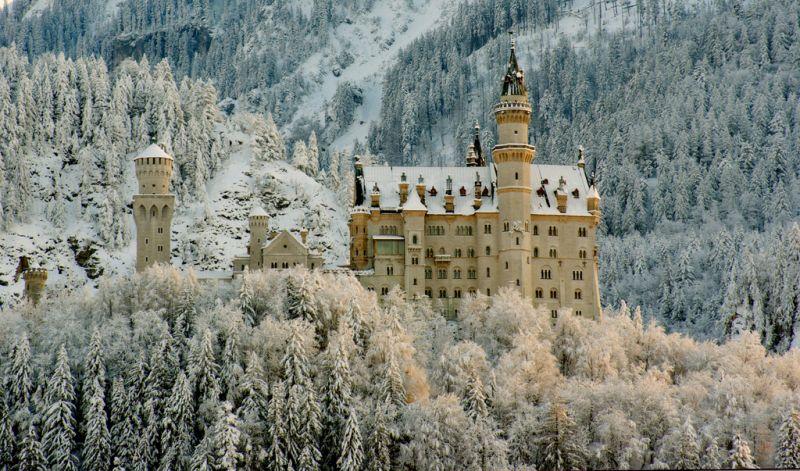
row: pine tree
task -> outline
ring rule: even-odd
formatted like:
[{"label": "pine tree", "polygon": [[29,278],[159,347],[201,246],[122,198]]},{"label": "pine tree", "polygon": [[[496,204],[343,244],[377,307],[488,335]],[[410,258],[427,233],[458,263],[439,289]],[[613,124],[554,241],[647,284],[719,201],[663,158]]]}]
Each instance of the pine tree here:
[{"label": "pine tree", "polygon": [[110,418],[111,456],[113,457],[112,470],[124,470],[131,469],[133,457],[135,452],[136,437],[133,423],[131,402],[123,382],[121,378],[117,377],[112,384]]},{"label": "pine tree", "polygon": [[307,152],[308,170],[305,172],[309,175],[313,177],[317,177],[319,173],[319,152],[317,138],[315,131],[312,131],[308,141]]},{"label": "pine tree", "polygon": [[535,462],[537,469],[545,469],[558,471],[584,468],[586,462],[587,452],[581,439],[575,423],[570,416],[566,407],[558,403],[553,403],[550,407],[547,416],[541,426],[535,442]]},{"label": "pine tree", "polygon": [[214,470],[214,458],[213,451],[211,448],[211,440],[210,435],[206,435],[195,448],[191,458],[191,469],[195,471],[210,471]]},{"label": "pine tree", "polygon": [[471,371],[466,387],[463,402],[464,408],[470,418],[474,421],[478,421],[484,419],[488,416],[488,408],[486,402],[486,396],[483,384],[479,376],[476,371]]},{"label": "pine tree", "polygon": [[16,342],[12,348],[11,359],[11,367],[9,372],[10,380],[10,406],[13,412],[27,406],[34,388],[33,381],[33,373],[31,365],[31,357],[30,346],[27,335],[23,334]]},{"label": "pine tree", "polygon": [[160,468],[165,470],[174,469],[185,469],[190,459],[193,448],[193,430],[194,408],[191,388],[185,374],[181,371],[178,375],[170,396],[165,407],[165,415],[163,420],[161,442],[162,454]]},{"label": "pine tree", "polygon": [[226,339],[222,354],[221,362],[222,366],[220,374],[220,379],[225,398],[229,401],[233,402],[237,390],[238,384],[243,373],[240,362],[237,333],[233,331]]},{"label": "pine tree", "polygon": [[722,467],[722,454],[715,437],[709,437],[705,449],[702,455],[701,465],[703,469],[718,469]]},{"label": "pine tree", "polygon": [[77,470],[77,461],[74,455],[76,434],[75,407],[75,394],[72,375],[70,370],[68,356],[65,348],[62,343],[57,356],[56,367],[47,389],[47,406],[44,413],[43,436],[43,447],[47,462],[51,468],[65,470]]},{"label": "pine tree", "polygon": [[10,415],[6,405],[4,392],[2,388],[2,382],[0,382],[0,469],[5,470],[11,470],[16,458],[15,449],[16,440]]},{"label": "pine tree", "polygon": [[688,415],[686,419],[679,431],[680,436],[676,453],[674,465],[675,469],[691,469],[698,468],[700,464],[700,451],[696,433]]},{"label": "pine tree", "polygon": [[381,399],[389,403],[398,408],[403,407],[406,403],[406,394],[403,380],[402,373],[397,363],[394,352],[387,353],[388,359],[383,370],[383,377],[381,387]]},{"label": "pine tree", "polygon": [[265,161],[286,160],[285,151],[285,145],[271,114],[268,114],[265,121],[257,120],[254,131],[254,151],[257,159]]},{"label": "pine tree", "polygon": [[779,431],[779,441],[777,449],[777,462],[778,467],[787,469],[800,468],[800,414],[793,410],[785,417]]},{"label": "pine tree", "polygon": [[241,419],[243,432],[250,441],[255,457],[260,457],[266,450],[269,445],[265,432],[268,416],[268,401],[269,391],[267,383],[263,380],[264,374],[259,358],[256,353],[251,351],[248,356],[246,368],[236,394],[240,404],[235,414]]},{"label": "pine tree", "polygon": [[83,446],[83,468],[92,471],[104,471],[110,468],[110,437],[107,425],[107,417],[105,408],[104,387],[97,377],[87,390],[88,396],[88,408],[85,415],[86,425],[86,435]]},{"label": "pine tree", "polygon": [[47,463],[42,450],[42,446],[38,438],[35,427],[32,423],[28,428],[28,432],[20,447],[17,471],[44,471],[48,469]]},{"label": "pine tree", "polygon": [[297,140],[294,145],[292,155],[292,165],[299,170],[302,171],[308,175],[311,175],[308,152],[306,145],[302,140]]},{"label": "pine tree", "polygon": [[362,440],[355,409],[350,406],[345,423],[341,440],[341,447],[337,463],[337,469],[344,471],[359,471],[362,465],[363,459]]},{"label": "pine tree", "polygon": [[264,462],[270,470],[281,471],[287,468],[289,463],[287,436],[287,432],[284,413],[285,407],[285,396],[286,392],[283,382],[273,385],[271,392],[271,399],[268,406],[267,416],[268,432],[267,430],[268,440],[267,453]]},{"label": "pine tree", "polygon": [[219,368],[215,361],[213,342],[213,337],[210,329],[205,329],[200,340],[196,342],[190,359],[189,372],[195,395],[195,399],[199,404],[211,400],[219,399],[220,389],[218,375]]},{"label": "pine tree", "polygon": [[339,341],[333,359],[333,368],[328,376],[328,380],[322,398],[324,415],[323,426],[324,435],[323,442],[323,456],[325,460],[324,467],[332,469],[336,463],[336,459],[342,442],[345,424],[351,409],[353,400],[352,396],[350,371],[344,341]]},{"label": "pine tree", "polygon": [[214,444],[215,470],[238,470],[242,463],[244,458],[239,449],[241,437],[241,433],[238,428],[238,419],[232,411],[232,405],[228,402],[223,402],[220,409],[218,420],[214,428]]},{"label": "pine tree", "polygon": [[376,408],[374,416],[375,418],[372,432],[369,438],[367,447],[369,459],[366,464],[368,471],[388,471],[391,467],[391,456],[390,452],[392,444],[392,437],[387,424],[387,410],[388,405],[380,405]]},{"label": "pine tree", "polygon": [[284,381],[287,391],[292,387],[296,385],[306,386],[309,382],[308,367],[308,359],[299,328],[297,324],[293,324],[285,353],[282,359],[281,365],[284,373]]},{"label": "pine tree", "polygon": [[739,434],[734,435],[732,446],[729,457],[729,464],[732,469],[757,469],[752,456],[749,445]]}]

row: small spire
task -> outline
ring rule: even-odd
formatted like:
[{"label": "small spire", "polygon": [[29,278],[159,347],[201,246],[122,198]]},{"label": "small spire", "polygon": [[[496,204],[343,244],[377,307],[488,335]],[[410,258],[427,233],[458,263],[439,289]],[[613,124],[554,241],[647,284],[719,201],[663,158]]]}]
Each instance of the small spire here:
[{"label": "small spire", "polygon": [[402,172],[401,177],[401,182],[406,182],[407,180],[406,173],[404,172]]},{"label": "small spire", "polygon": [[584,149],[582,145],[579,145],[578,150],[578,159],[577,166],[582,169],[585,168]]},{"label": "small spire", "polygon": [[524,71],[520,68],[516,57],[515,48],[516,44],[513,36],[513,32],[509,31],[511,38],[511,44],[509,61],[507,71],[503,79],[503,85],[502,96],[510,95],[527,96],[527,91],[524,82]]},{"label": "small spire", "polygon": [[476,160],[476,165],[482,167],[486,165],[486,163],[482,153],[482,148],[480,140],[480,125],[476,119],[474,126],[474,133],[472,147],[474,147],[475,156]]},{"label": "small spire", "polygon": [[418,184],[422,184],[424,183],[424,179],[421,173],[418,178]]}]

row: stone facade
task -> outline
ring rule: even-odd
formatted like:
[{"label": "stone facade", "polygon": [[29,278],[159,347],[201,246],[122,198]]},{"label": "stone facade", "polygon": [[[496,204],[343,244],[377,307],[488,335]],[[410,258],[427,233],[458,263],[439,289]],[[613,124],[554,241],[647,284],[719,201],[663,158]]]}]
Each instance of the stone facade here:
[{"label": "stone facade", "polygon": [[27,268],[22,274],[25,284],[25,296],[34,304],[38,304],[42,297],[43,296],[48,276],[48,271],[43,268]]},{"label": "stone facade", "polygon": [[269,215],[261,208],[254,208],[249,215],[250,240],[247,249],[247,254],[235,257],[233,263],[235,276],[247,270],[274,269],[286,269],[298,266],[304,266],[309,269],[323,268],[324,260],[321,256],[312,252],[307,245],[307,230],[301,230],[298,237],[290,231],[269,231]]},{"label": "stone facade", "polygon": [[153,144],[147,148],[134,158],[136,176],[138,181],[138,193],[133,198],[133,211],[137,233],[136,271],[139,272],[156,263],[169,264],[171,256],[171,223],[175,205],[175,196],[169,193],[170,180],[173,172],[173,159],[157,145]]},{"label": "stone facade", "polygon": [[460,297],[476,292],[492,295],[505,285],[516,289],[535,304],[546,307],[554,319],[567,308],[577,315],[597,319],[601,314],[597,276],[598,263],[595,233],[601,217],[599,195],[593,183],[586,178],[582,150],[575,166],[533,164],[537,149],[527,141],[531,112],[524,81],[524,73],[518,65],[513,45],[499,103],[494,108],[498,131],[498,140],[488,163],[483,158],[477,131],[463,167],[406,167],[364,166],[357,162],[355,199],[350,221],[350,265],[366,288],[385,294],[394,286],[402,288],[409,298],[424,296],[440,299],[449,312],[457,314]]}]

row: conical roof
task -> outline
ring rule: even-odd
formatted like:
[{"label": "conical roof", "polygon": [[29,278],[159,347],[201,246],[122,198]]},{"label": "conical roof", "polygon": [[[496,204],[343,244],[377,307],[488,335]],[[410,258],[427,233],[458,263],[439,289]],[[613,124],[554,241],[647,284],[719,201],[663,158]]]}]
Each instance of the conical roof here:
[{"label": "conical roof", "polygon": [[139,153],[134,159],[147,158],[167,158],[172,160],[172,157],[164,151],[161,147],[156,144],[152,144],[146,148]]},{"label": "conical roof", "polygon": [[260,206],[256,206],[250,211],[249,216],[250,217],[255,217],[268,216],[267,212]]},{"label": "conical roof", "polygon": [[527,92],[524,81],[524,72],[520,67],[517,60],[515,52],[515,42],[512,38],[510,54],[507,71],[503,79],[503,83],[502,96],[507,96],[511,95],[520,96],[526,96]]}]

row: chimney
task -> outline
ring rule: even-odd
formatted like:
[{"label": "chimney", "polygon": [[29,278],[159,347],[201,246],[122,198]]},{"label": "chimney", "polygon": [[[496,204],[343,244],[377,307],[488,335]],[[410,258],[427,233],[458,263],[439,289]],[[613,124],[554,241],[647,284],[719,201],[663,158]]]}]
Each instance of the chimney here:
[{"label": "chimney", "polygon": [[407,200],[409,186],[405,172],[403,172],[401,176],[401,180],[399,184],[399,189],[400,201],[401,205],[405,204]]},{"label": "chimney", "polygon": [[418,179],[418,182],[416,186],[416,190],[421,202],[425,205],[425,197],[426,187],[424,182],[424,178],[421,174]]},{"label": "chimney", "polygon": [[566,213],[567,207],[567,202],[568,196],[565,189],[566,182],[562,175],[559,180],[559,186],[556,191],[556,195],[557,205],[558,211],[562,213]]},{"label": "chimney", "polygon": [[374,208],[379,208],[380,206],[380,190],[376,183],[375,183],[372,189],[371,195],[371,206]]}]

